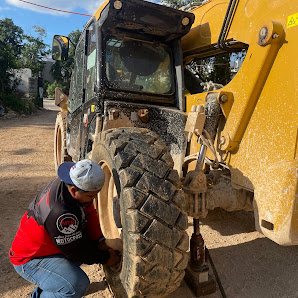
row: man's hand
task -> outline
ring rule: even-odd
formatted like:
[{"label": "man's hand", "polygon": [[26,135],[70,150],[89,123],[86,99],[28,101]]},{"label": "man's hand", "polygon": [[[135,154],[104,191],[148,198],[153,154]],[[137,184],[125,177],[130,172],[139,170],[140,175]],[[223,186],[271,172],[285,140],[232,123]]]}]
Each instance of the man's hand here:
[{"label": "man's hand", "polygon": [[113,249],[109,249],[110,257],[106,263],[105,265],[110,266],[108,267],[112,267],[118,264],[119,262],[120,264],[121,259],[120,252]]}]

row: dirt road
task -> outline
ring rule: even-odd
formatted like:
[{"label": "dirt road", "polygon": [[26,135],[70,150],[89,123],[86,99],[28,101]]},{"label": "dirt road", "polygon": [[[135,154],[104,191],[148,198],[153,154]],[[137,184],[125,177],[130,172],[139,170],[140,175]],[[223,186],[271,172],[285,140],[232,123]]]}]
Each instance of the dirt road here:
[{"label": "dirt road", "polygon": [[[53,161],[53,135],[56,111],[50,110],[43,110],[32,116],[16,118],[7,120],[0,119],[0,224],[1,228],[0,259],[0,297],[25,297],[34,287],[17,275],[11,265],[7,254],[21,218],[27,207],[38,191],[49,181],[55,177]],[[254,222],[252,214],[241,212],[230,213],[217,210],[209,213],[208,217],[202,222],[202,232],[221,279],[223,286],[228,297],[298,297],[298,247],[281,247],[254,231]],[[113,297],[108,288],[102,271],[99,266],[83,266],[91,281],[91,285],[86,297]],[[168,298],[195,297],[186,286],[182,285],[177,291]],[[206,297],[210,298],[221,297],[219,290],[215,293]],[[52,108],[52,102],[45,102],[45,107]],[[191,226],[188,233],[191,234]]]}]

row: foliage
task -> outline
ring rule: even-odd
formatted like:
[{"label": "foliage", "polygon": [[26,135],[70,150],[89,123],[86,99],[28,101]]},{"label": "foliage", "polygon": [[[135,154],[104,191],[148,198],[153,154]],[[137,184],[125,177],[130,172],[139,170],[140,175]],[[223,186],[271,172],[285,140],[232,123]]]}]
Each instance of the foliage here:
[{"label": "foliage", "polygon": [[30,114],[36,111],[36,109],[33,103],[29,100],[21,97],[20,94],[16,93],[10,93],[12,94],[7,94],[2,97],[3,104],[5,107],[15,111],[19,113]]},{"label": "foliage", "polygon": [[22,28],[18,26],[13,23],[12,19],[6,18],[4,20],[0,20],[0,44],[3,45],[7,46],[12,51],[15,56],[17,56],[21,54],[22,46],[23,32]]},{"label": "foliage", "polygon": [[33,97],[31,97],[31,100],[34,105],[38,107],[42,107],[43,105],[43,99],[38,96],[40,95],[36,95]]},{"label": "foliage", "polygon": [[41,73],[44,67],[43,57],[44,58],[50,52],[47,50],[48,46],[43,40],[47,35],[44,29],[38,26],[33,26],[33,27],[38,35],[38,37],[28,36],[30,35],[23,35],[26,40],[22,52],[22,59],[23,67],[26,68],[30,68],[32,72],[32,75],[36,77]]},{"label": "foliage", "polygon": [[54,82],[54,83],[48,85],[46,92],[48,97],[50,98],[54,98],[55,96],[55,89],[56,87],[61,88],[64,93],[68,91],[69,86],[68,82],[61,82],[63,83],[55,81]]},{"label": "foliage", "polygon": [[50,84],[50,82],[46,80],[43,80],[43,95],[44,97],[48,97],[47,90],[47,89]]},{"label": "foliage", "polygon": [[208,64],[211,65],[210,73],[206,76],[206,81],[210,81],[224,85],[226,85],[231,79],[230,58],[231,53],[225,53],[223,54],[217,55],[209,59],[210,63]]},{"label": "foliage", "polygon": [[[15,90],[16,85],[12,81],[14,74],[13,69],[19,68],[18,61],[17,57],[21,54],[22,49],[22,45],[23,31],[21,27],[15,25],[11,19],[5,18],[4,20],[0,20],[0,95],[9,93]],[[17,83],[17,81],[14,82]]]},{"label": "foliage", "polygon": [[201,80],[205,82],[210,80],[209,75],[210,75],[211,63],[211,58],[204,58],[200,59],[193,59],[187,66],[187,68],[193,72],[195,74],[199,76]]},{"label": "foliage", "polygon": [[207,82],[211,81],[215,83],[225,85],[230,82],[233,76],[231,69],[231,62],[232,60],[240,62],[240,66],[244,60],[246,54],[246,50],[236,53],[223,53],[212,57],[197,59],[192,60],[187,66],[192,72],[200,77],[202,81]]},{"label": "foliage", "polygon": [[54,78],[58,83],[63,84],[65,89],[69,90],[71,76],[73,67],[74,61],[75,50],[81,34],[81,31],[77,29],[76,31],[72,31],[68,36],[71,42],[70,43],[68,59],[67,61],[56,61],[53,65],[51,71]]}]

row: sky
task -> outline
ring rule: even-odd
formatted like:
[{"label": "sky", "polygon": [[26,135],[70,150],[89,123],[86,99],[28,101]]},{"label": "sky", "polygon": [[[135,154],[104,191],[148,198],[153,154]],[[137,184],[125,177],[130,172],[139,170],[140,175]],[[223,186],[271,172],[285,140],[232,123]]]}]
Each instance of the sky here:
[{"label": "sky", "polygon": [[[0,0],[0,19],[11,18],[15,24],[21,27],[24,31],[27,34],[35,36],[33,26],[39,26],[45,29],[47,33],[45,41],[50,47],[52,39],[55,34],[67,36],[71,31],[75,31],[77,29],[81,30],[91,17],[59,12],[39,7],[26,3],[22,2],[19,0]],[[48,1],[40,0],[30,0],[26,1],[29,2],[57,9],[91,15],[93,15],[104,1],[105,0],[46,0]],[[152,2],[157,2],[157,0],[152,0]]]}]

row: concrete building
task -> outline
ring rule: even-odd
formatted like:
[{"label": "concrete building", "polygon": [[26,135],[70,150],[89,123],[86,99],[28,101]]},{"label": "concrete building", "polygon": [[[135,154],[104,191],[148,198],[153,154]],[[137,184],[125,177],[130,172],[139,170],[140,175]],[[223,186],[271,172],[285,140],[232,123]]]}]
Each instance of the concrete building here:
[{"label": "concrete building", "polygon": [[18,69],[14,71],[16,80],[19,80],[19,84],[17,88],[20,91],[24,93],[26,97],[29,97],[29,78],[33,77],[32,76],[32,72],[31,69],[27,68],[23,69]]},{"label": "concrete building", "polygon": [[[29,94],[33,95],[38,92],[34,90],[36,89],[37,90],[37,79],[32,78],[32,71],[28,68],[24,68],[26,69],[18,69],[14,71],[15,75],[15,78],[20,82],[17,88],[19,91],[23,92],[26,97],[29,97]],[[44,61],[45,65],[44,68],[42,72],[42,78],[52,84],[54,81],[53,77],[50,71],[52,66],[55,62],[55,61],[51,59],[47,59]],[[36,79],[36,83],[35,82]],[[36,88],[35,87],[36,84]]]}]

